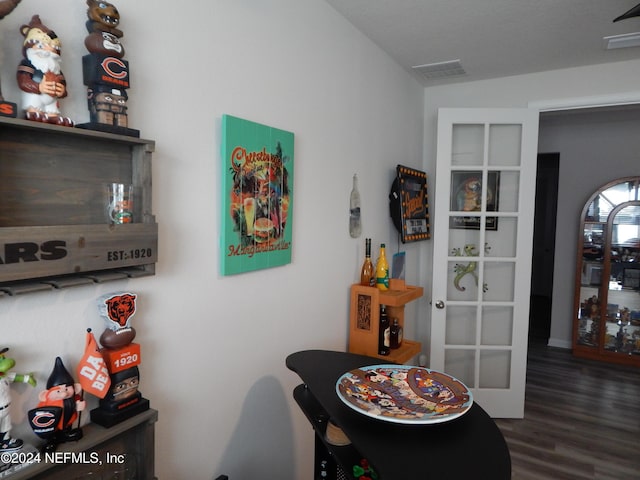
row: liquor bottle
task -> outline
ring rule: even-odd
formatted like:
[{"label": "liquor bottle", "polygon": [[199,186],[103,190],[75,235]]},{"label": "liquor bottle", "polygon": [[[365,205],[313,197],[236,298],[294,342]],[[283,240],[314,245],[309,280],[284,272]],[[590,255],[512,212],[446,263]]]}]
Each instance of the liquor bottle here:
[{"label": "liquor bottle", "polygon": [[387,314],[385,305],[381,305],[380,308],[378,349],[378,355],[389,355],[390,351],[390,326],[389,319]]},{"label": "liquor bottle", "polygon": [[395,349],[400,347],[402,343],[403,333],[403,328],[400,326],[397,318],[394,318],[392,324],[390,328],[390,348]]},{"label": "liquor bottle", "polygon": [[375,286],[375,277],[373,264],[371,260],[371,239],[366,237],[365,242],[365,259],[361,271],[361,277],[360,281],[361,285],[366,286]]},{"label": "liquor bottle", "polygon": [[360,200],[360,195],[358,189],[357,175],[354,173],[353,179],[353,183],[352,190],[350,196],[350,208],[349,231],[351,237],[356,238],[360,237],[362,229],[361,225],[360,210],[361,203]]},{"label": "liquor bottle", "polygon": [[376,285],[379,290],[383,291],[387,291],[389,288],[389,266],[386,258],[385,249],[385,245],[384,243],[380,245],[380,252],[379,257],[377,261],[376,268]]}]

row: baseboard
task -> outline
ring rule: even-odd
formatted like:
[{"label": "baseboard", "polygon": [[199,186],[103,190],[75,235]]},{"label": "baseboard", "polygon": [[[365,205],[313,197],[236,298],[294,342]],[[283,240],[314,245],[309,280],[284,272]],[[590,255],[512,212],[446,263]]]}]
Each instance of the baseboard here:
[{"label": "baseboard", "polygon": [[554,347],[566,349],[571,349],[572,347],[571,341],[564,340],[560,339],[549,338],[547,346]]}]

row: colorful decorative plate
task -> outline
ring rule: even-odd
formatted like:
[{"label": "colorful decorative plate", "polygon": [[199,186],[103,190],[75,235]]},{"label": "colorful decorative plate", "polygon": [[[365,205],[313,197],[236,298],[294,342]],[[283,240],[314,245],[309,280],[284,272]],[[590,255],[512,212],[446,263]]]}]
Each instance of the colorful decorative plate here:
[{"label": "colorful decorative plate", "polygon": [[402,365],[375,365],[358,368],[346,373],[339,378],[336,385],[336,391],[340,399],[349,407],[362,414],[385,421],[406,424],[430,424],[450,421],[464,414],[471,408],[473,401],[472,393],[463,383],[447,374],[421,367]]}]

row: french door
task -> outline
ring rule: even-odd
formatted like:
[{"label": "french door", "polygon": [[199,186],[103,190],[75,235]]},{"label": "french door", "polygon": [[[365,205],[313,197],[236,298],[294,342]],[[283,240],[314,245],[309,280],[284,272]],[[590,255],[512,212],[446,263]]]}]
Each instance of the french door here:
[{"label": "french door", "polygon": [[443,371],[458,378],[472,390],[475,399],[492,417],[521,418],[524,413],[524,406],[535,190],[538,125],[538,111],[529,109],[440,109],[438,115],[438,147],[436,173],[434,225],[434,255],[432,292],[431,368]]}]

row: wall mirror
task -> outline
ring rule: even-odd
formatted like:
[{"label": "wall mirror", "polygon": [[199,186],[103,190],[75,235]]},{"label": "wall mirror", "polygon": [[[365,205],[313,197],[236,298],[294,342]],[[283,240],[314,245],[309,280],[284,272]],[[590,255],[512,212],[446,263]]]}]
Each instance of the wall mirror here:
[{"label": "wall mirror", "polygon": [[577,253],[573,349],[574,355],[618,363],[640,365],[640,200],[639,195],[640,177],[626,177],[607,184],[594,193],[585,204],[582,212]]}]

